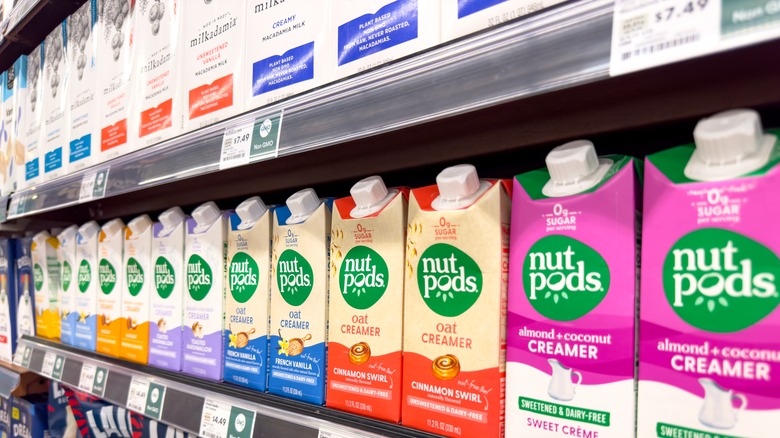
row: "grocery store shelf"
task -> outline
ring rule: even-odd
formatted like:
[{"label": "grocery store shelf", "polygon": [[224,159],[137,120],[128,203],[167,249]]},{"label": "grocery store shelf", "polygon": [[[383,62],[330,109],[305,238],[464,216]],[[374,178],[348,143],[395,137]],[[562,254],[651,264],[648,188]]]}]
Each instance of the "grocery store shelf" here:
[{"label": "grocery store shelf", "polygon": [[[112,403],[146,415],[151,414],[132,407],[134,403],[130,393],[149,392],[149,384],[155,385],[163,396],[157,420],[196,435],[200,433],[201,413],[205,404],[221,403],[255,412],[253,438],[288,436],[300,438],[317,438],[321,431],[331,433],[322,435],[342,438],[401,437],[414,437],[431,438],[435,436],[396,425],[282,398],[273,395],[255,392],[231,384],[209,382],[149,367],[124,362],[98,354],[80,350],[51,341],[25,336],[18,345],[18,360],[21,365],[39,374],[75,388],[79,388]],[[97,379],[102,369],[103,374]]]},{"label": "grocery store shelf", "polygon": [[45,382],[36,374],[26,369],[13,364],[0,361],[0,397],[7,398],[11,396],[23,396],[29,394],[47,392],[47,387]]}]

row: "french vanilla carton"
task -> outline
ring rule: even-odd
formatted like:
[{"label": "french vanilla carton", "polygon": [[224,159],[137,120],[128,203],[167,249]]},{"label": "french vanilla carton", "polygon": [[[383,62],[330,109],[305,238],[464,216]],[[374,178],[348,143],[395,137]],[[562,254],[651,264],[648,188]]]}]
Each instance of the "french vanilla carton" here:
[{"label": "french vanilla carton", "polygon": [[98,7],[97,59],[100,63],[97,85],[99,111],[100,149],[98,162],[107,161],[127,153],[135,143],[137,136],[136,131],[131,125],[131,103],[136,79],[133,68],[133,60],[135,48],[133,18],[139,2],[135,0],[100,0]]},{"label": "french vanilla carton", "polygon": [[563,0],[443,0],[441,6],[441,19],[442,43],[480,30],[492,27],[547,8],[561,2]]},{"label": "french vanilla carton", "polygon": [[27,104],[27,56],[21,55],[14,63],[12,67],[9,71],[13,72],[13,106],[12,110],[14,114],[11,127],[13,131],[13,145],[9,167],[9,176],[14,191],[25,185],[25,176],[26,150],[27,138],[24,129],[27,124],[26,118],[27,114],[26,106]]},{"label": "french vanilla carton", "polygon": [[294,194],[288,198],[285,206],[274,209],[271,307],[269,379],[269,392],[290,398],[321,405],[325,402],[327,319],[328,295],[328,267],[330,240],[332,199],[320,199],[312,189],[305,189]]},{"label": "french vanilla carton", "polygon": [[52,180],[64,175],[69,172],[68,148],[69,142],[69,109],[70,105],[68,92],[67,25],[66,19],[47,35],[43,43],[44,53],[43,61],[44,67],[43,113],[44,125],[44,180]]},{"label": "french vanilla carton", "polygon": [[16,347],[17,336],[16,317],[17,308],[16,307],[14,260],[14,243],[12,239],[0,239],[0,361],[8,363],[12,363],[13,357]]},{"label": "french vanilla carton", "polygon": [[94,221],[89,221],[79,227],[76,237],[76,277],[75,306],[68,317],[76,321],[75,326],[75,333],[74,346],[91,351],[96,351],[97,331],[97,323],[99,312],[98,305],[99,273],[98,260],[98,241],[101,230],[99,225]]},{"label": "french vanilla carton", "polygon": [[311,2],[304,0],[289,0],[285,2],[270,2],[266,0],[248,0],[246,13],[248,18],[246,37],[247,60],[245,69],[250,87],[247,91],[247,109],[253,109],[322,85],[330,81],[333,77],[332,58],[328,43],[330,27],[331,2]]},{"label": "french vanilla carton", "polygon": [[780,275],[780,237],[770,221],[780,214],[776,191],[780,181],[780,149],[777,143],[778,130],[763,131],[758,113],[750,110],[732,110],[700,120],[693,133],[695,144],[684,145],[650,155],[646,159],[639,342],[638,437],[657,437],[774,437],[780,427],[780,359],[777,336],[780,326],[778,279]]},{"label": "french vanilla carton", "polygon": [[34,186],[40,182],[44,171],[44,156],[43,152],[44,144],[44,123],[43,94],[45,89],[43,56],[44,52],[43,43],[30,52],[26,57],[26,92],[24,97],[22,123],[18,131],[24,138],[24,172],[18,176],[17,187],[23,189]]},{"label": "french vanilla carton", "polygon": [[181,72],[181,101],[185,108],[183,116],[183,129],[187,132],[218,122],[243,111],[246,84],[244,78],[246,15],[247,0],[234,0],[229,2],[195,1],[181,2],[182,12],[181,54],[182,60],[178,66]]},{"label": "french vanilla carton", "polygon": [[76,306],[78,267],[76,261],[76,244],[78,228],[75,224],[65,229],[57,235],[58,243],[56,254],[60,280],[58,289],[59,297],[59,317],[60,333],[61,343],[69,345],[75,345],[75,329],[78,318],[76,310]]},{"label": "french vanilla carton", "polygon": [[599,158],[591,141],[578,140],[554,148],[546,157],[546,168],[520,174],[513,181],[507,336],[507,436],[562,437],[579,433],[602,437],[632,437],[635,430],[635,347],[638,253],[638,202],[641,191],[637,169],[639,162],[628,156],[611,155]]},{"label": "french vanilla carton", "polygon": [[265,392],[267,385],[268,357],[268,335],[270,302],[271,236],[273,211],[269,210],[259,197],[252,197],[241,203],[230,217],[228,237],[227,269],[226,273],[227,291],[225,300],[225,342],[224,377],[225,381]]},{"label": "french vanilla carton", "polygon": [[153,228],[153,232],[151,259],[154,264],[153,288],[150,294],[149,365],[173,371],[180,371],[182,362],[182,340],[183,332],[182,325],[185,281],[186,277],[184,257],[186,216],[179,207],[173,207],[161,213]]},{"label": "french vanilla carton", "polygon": [[439,21],[440,1],[409,0],[333,0],[333,24],[335,28],[336,78],[343,78],[381,65],[396,59],[410,55],[438,44],[440,37]]},{"label": "french vanilla carton", "polygon": [[98,241],[98,256],[97,273],[98,285],[97,300],[98,310],[96,351],[110,356],[119,357],[120,341],[123,326],[125,322],[122,317],[122,291],[124,287],[125,279],[123,259],[123,247],[125,231],[125,226],[121,219],[113,219],[103,225],[100,231]]},{"label": "french vanilla carton", "polygon": [[403,323],[403,289],[405,274],[404,255],[406,240],[408,189],[387,189],[381,177],[373,176],[357,182],[350,191],[351,196],[335,200],[332,218],[331,243],[328,357],[328,386],[326,402],[327,406],[397,423],[401,417],[401,378]]},{"label": "french vanilla carton", "polygon": [[60,330],[59,315],[59,287],[60,283],[59,270],[60,272],[57,256],[59,241],[47,231],[38,232],[33,238],[31,245],[31,259],[32,257],[36,318],[36,332],[38,336],[53,339],[59,339]]},{"label": "french vanilla carton", "polygon": [[411,190],[407,232],[405,292],[402,423],[410,427],[455,437],[502,437],[504,428],[505,338],[511,185],[506,180],[480,180],[473,165],[458,165],[446,169],[437,176],[437,185]]},{"label": "french vanilla carton", "polygon": [[32,237],[14,238],[14,246],[16,291],[16,299],[17,313],[16,317],[17,329],[17,335],[19,338],[25,335],[30,336],[36,336],[35,305],[35,301],[33,279],[33,266],[31,253]]},{"label": "french vanilla carton", "polygon": [[141,148],[157,143],[175,136],[180,132],[182,105],[179,101],[179,79],[177,67],[179,60],[178,52],[181,47],[180,41],[182,0],[162,0],[152,1],[146,0],[138,2],[134,20],[136,49],[134,64],[136,83],[136,88],[133,94],[133,109],[138,140],[136,147]]},{"label": "french vanilla carton", "polygon": [[98,18],[98,0],[89,0],[67,19],[67,48],[69,116],[68,161],[71,172],[91,166],[98,159],[100,139],[100,109],[98,84],[100,75],[99,64],[103,59],[98,60],[98,43],[102,36]]},{"label": "french vanilla carton", "polygon": [[124,287],[122,288],[121,317],[124,322],[121,328],[119,357],[129,361],[144,364],[148,363],[149,339],[150,297],[153,279],[152,246],[152,221],[148,215],[141,215],[128,222],[124,235],[123,263],[124,269]]},{"label": "french vanilla carton", "polygon": [[186,225],[187,229],[185,251],[186,292],[184,296],[183,356],[182,369],[186,374],[218,381],[223,379],[223,361],[224,299],[225,293],[224,284],[225,261],[227,253],[227,225],[232,211],[221,212],[214,202],[209,202],[196,207]]}]

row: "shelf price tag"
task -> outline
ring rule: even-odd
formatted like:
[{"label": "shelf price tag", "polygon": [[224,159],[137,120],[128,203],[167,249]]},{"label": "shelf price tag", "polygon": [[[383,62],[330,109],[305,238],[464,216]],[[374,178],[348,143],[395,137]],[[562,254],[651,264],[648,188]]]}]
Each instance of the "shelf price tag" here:
[{"label": "shelf price tag", "polygon": [[80,377],[79,381],[78,388],[85,392],[92,393],[95,376],[97,368],[94,364],[83,363]]},{"label": "shelf price tag", "polygon": [[347,432],[339,430],[335,430],[329,427],[325,426],[321,426],[318,434],[318,438],[359,438],[364,435],[359,435],[355,433]]},{"label": "shelf price tag", "polygon": [[44,357],[43,366],[42,364],[41,374],[48,377],[52,377],[53,372],[56,358],[56,354],[51,352],[46,352]]},{"label": "shelf price tag", "polygon": [[251,140],[253,124],[249,124],[238,127],[227,128],[224,133],[219,166],[220,170],[247,164],[249,163]]},{"label": "shelf price tag", "polygon": [[13,216],[17,216],[24,213],[24,207],[26,203],[26,195],[22,194],[13,195],[9,203],[8,210],[8,215],[9,217]]},{"label": "shelf price tag", "polygon": [[219,438],[227,436],[238,438],[251,438],[253,434],[255,417],[256,413],[253,411],[234,406],[222,401],[206,398],[204,404],[202,415],[199,435],[208,438]]},{"label": "shelf price tag", "polygon": [[87,202],[104,197],[107,185],[110,167],[99,171],[85,174],[82,179],[79,195],[79,203]]},{"label": "shelf price tag", "polygon": [[29,368],[29,366],[33,349],[27,345],[22,345],[18,348],[14,358],[14,364],[15,364],[24,368]]},{"label": "shelf price tag", "polygon": [[128,396],[126,404],[127,408],[143,415],[149,390],[149,382],[145,379],[133,377],[129,387]]},{"label": "shelf price tag", "polygon": [[223,136],[223,140],[219,166],[219,170],[247,164],[251,161],[259,161],[265,159],[277,157],[283,116],[283,110],[267,117],[260,117],[253,122],[239,127],[227,128]]}]

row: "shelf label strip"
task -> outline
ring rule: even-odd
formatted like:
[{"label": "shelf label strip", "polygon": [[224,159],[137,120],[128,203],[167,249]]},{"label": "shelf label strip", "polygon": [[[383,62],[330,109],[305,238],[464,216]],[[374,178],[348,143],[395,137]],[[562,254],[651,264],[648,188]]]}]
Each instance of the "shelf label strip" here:
[{"label": "shelf label strip", "polygon": [[199,435],[208,438],[219,438],[227,436],[238,438],[252,438],[254,430],[254,424],[256,413],[253,411],[241,408],[219,400],[206,398],[204,404],[201,420],[200,431]]},{"label": "shelf label strip", "polygon": [[226,128],[224,132],[219,166],[219,170],[244,165],[256,161],[277,157],[283,117],[283,110],[267,117],[259,117],[253,122],[242,126]]},{"label": "shelf label strip", "polygon": [[79,203],[87,202],[104,197],[107,185],[110,168],[106,168],[99,171],[84,174],[81,184],[79,195]]}]

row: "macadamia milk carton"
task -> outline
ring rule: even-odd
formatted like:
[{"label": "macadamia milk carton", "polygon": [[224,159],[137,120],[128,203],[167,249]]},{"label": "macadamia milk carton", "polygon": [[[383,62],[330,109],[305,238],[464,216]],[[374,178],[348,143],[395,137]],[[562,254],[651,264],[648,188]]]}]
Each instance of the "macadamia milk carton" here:
[{"label": "macadamia milk carton", "polygon": [[32,237],[16,238],[15,241],[14,251],[15,261],[16,297],[17,313],[16,319],[17,325],[17,336],[21,337],[25,335],[30,336],[36,336],[35,307],[35,301],[33,279],[33,266],[31,253]]},{"label": "macadamia milk carton", "polygon": [[14,192],[25,185],[25,172],[27,136],[24,128],[27,124],[26,117],[28,113],[26,109],[27,101],[27,56],[22,55],[14,62],[13,66],[9,71],[13,71],[13,86],[14,90],[13,103],[13,121],[12,125],[13,135],[13,151],[9,165],[9,175],[12,182]]},{"label": "macadamia milk carton", "polygon": [[445,169],[437,177],[437,185],[411,190],[407,232],[405,296],[402,423],[411,427],[455,437],[503,437],[504,422],[505,338],[509,236],[510,184],[503,180],[480,180],[473,165],[460,165]]},{"label": "macadamia milk carton", "polygon": [[98,287],[97,300],[99,315],[97,323],[97,352],[117,357],[119,356],[120,340],[124,320],[122,318],[122,292],[124,285],[123,247],[125,231],[125,226],[121,219],[113,219],[103,225],[99,233],[98,246]]},{"label": "macadamia milk carton", "polygon": [[69,110],[70,104],[67,85],[69,80],[68,73],[67,42],[67,19],[50,31],[43,42],[44,54],[44,88],[43,92],[44,130],[44,180],[50,180],[55,179],[68,173],[69,119]]},{"label": "macadamia milk carton", "polygon": [[71,310],[69,317],[76,320],[74,346],[91,351],[96,351],[98,308],[98,293],[99,288],[98,271],[98,243],[100,231],[100,226],[93,220],[80,226],[76,238],[76,277],[75,308]]},{"label": "macadamia milk carton", "polygon": [[2,96],[2,124],[0,124],[0,170],[2,174],[2,184],[1,191],[3,196],[7,196],[14,191],[16,179],[14,173],[15,167],[15,163],[20,157],[20,152],[23,161],[23,148],[17,148],[15,135],[16,133],[15,127],[17,119],[15,101],[14,97],[16,77],[16,70],[14,64],[9,69],[2,74],[2,90],[0,93]]},{"label": "macadamia milk carton", "polygon": [[182,325],[184,294],[186,279],[184,256],[186,217],[179,207],[174,207],[163,212],[153,226],[153,234],[151,259],[154,264],[153,288],[150,294],[149,365],[173,371],[180,371],[182,359]]},{"label": "macadamia milk carton", "polygon": [[635,428],[635,347],[638,253],[638,224],[637,205],[641,190],[636,159],[615,155],[599,158],[591,141],[579,140],[556,147],[546,157],[546,168],[521,174],[514,179],[511,236],[507,338],[507,436],[564,437],[581,430],[593,436],[621,438],[633,435]]},{"label": "macadamia milk carton", "polygon": [[183,355],[183,371],[189,375],[220,381],[223,377],[224,283],[225,261],[227,250],[227,225],[232,211],[223,212],[211,201],[196,208],[192,213],[192,218],[187,220],[187,231],[185,249],[186,291],[184,302]]},{"label": "macadamia milk carton", "polygon": [[273,211],[269,210],[259,197],[253,197],[241,203],[230,217],[228,236],[227,273],[227,287],[225,313],[227,326],[225,330],[225,342],[224,379],[229,382],[261,391],[267,389],[269,307],[270,303],[271,235]]},{"label": "macadamia milk carton", "polygon": [[748,110],[733,110],[700,120],[693,133],[695,144],[680,146],[650,155],[646,162],[640,325],[638,437],[675,436],[774,437],[780,429],[780,358],[777,334],[780,329],[778,282],[780,275],[780,237],[771,221],[780,214],[777,191],[780,180],[780,149],[777,144],[778,130],[763,131],[758,113]]},{"label": "macadamia milk carton", "polygon": [[445,42],[468,34],[513,20],[531,13],[537,12],[561,2],[563,0],[442,0],[441,9],[441,19],[442,41]]},{"label": "macadamia milk carton", "polygon": [[183,116],[183,125],[185,133],[230,117],[243,110],[245,89],[246,85],[243,76],[245,58],[246,0],[233,0],[229,2],[195,1],[181,2],[183,16],[181,61],[178,66],[181,72],[182,86],[182,103],[185,109]]},{"label": "macadamia milk carton", "polygon": [[14,260],[13,256],[14,244],[12,239],[0,239],[0,360],[8,363],[12,363],[13,355],[15,351],[17,338],[16,315],[16,303],[14,275]]},{"label": "macadamia milk carton", "polygon": [[19,131],[25,138],[24,167],[24,176],[19,175],[21,180],[17,186],[22,189],[34,186],[40,182],[44,171],[44,127],[43,94],[45,89],[43,56],[44,54],[43,43],[32,50],[26,58],[26,94],[23,107],[22,124]]},{"label": "macadamia milk carton", "polygon": [[269,381],[269,392],[279,395],[316,404],[323,404],[325,400],[327,319],[328,291],[328,260],[332,199],[320,200],[312,189],[305,189],[294,194],[286,200],[286,206],[274,209],[271,311]]},{"label": "macadamia milk carton", "polygon": [[152,250],[152,220],[146,215],[141,215],[130,221],[125,229],[124,238],[123,262],[125,276],[122,291],[122,310],[121,315],[124,322],[121,333],[119,358],[142,364],[148,363],[149,337],[150,293],[153,281],[153,264],[151,260]]},{"label": "macadamia milk carton", "polygon": [[75,345],[75,328],[78,318],[76,307],[78,267],[76,261],[76,244],[78,229],[77,225],[73,225],[60,232],[57,236],[59,243],[56,253],[58,263],[60,271],[60,281],[58,290],[59,294],[59,318],[61,342],[68,345]]},{"label": "macadamia milk carton", "polygon": [[247,0],[247,20],[246,45],[247,55],[246,72],[250,86],[248,92],[247,109],[256,108],[319,86],[330,81],[333,76],[333,59],[328,45],[331,13],[331,2],[322,1],[314,2],[303,0],[288,0],[284,3],[264,0]]},{"label": "macadamia milk carton", "polygon": [[332,219],[331,244],[328,358],[328,375],[327,406],[349,411],[396,423],[400,421],[401,409],[401,377],[403,322],[404,253],[406,238],[408,189],[387,189],[380,176],[373,176],[360,181],[351,188],[351,196],[335,200]]},{"label": "macadamia milk carton", "polygon": [[57,256],[59,241],[47,231],[41,231],[33,237],[31,245],[31,254],[33,266],[33,275],[35,295],[36,323],[36,333],[43,338],[59,339],[60,328],[59,319],[59,267]]}]

